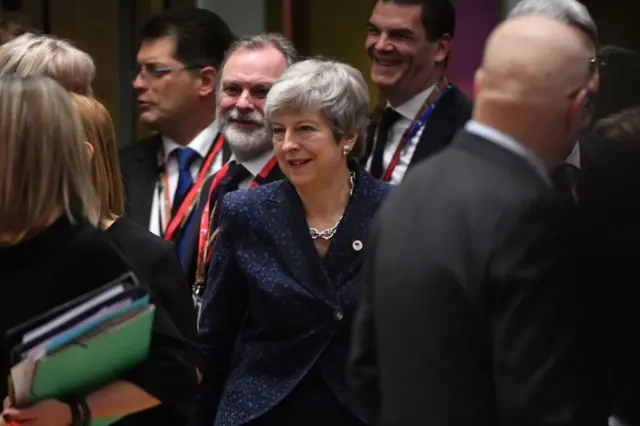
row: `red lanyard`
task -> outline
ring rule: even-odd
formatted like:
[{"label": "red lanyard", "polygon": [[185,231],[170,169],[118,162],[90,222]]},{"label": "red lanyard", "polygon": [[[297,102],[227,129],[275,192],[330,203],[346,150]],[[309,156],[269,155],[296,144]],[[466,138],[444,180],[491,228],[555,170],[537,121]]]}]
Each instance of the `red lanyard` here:
[{"label": "red lanyard", "polygon": [[[214,143],[201,168],[197,178],[178,209],[175,216],[172,217],[171,213],[172,209],[169,191],[168,173],[167,166],[162,150],[159,153],[159,162],[162,167],[161,180],[160,180],[164,196],[164,205],[167,224],[163,237],[166,241],[172,241],[177,230],[184,227],[197,202],[197,196],[204,181],[209,173],[214,161],[224,144],[224,139],[221,133]],[[162,228],[162,221],[159,226]]]},{"label": "red lanyard", "polygon": [[[448,90],[449,86],[447,79],[443,76],[429,96],[428,96],[420,110],[413,120],[411,124],[404,133],[395,151],[391,161],[382,178],[384,181],[391,182],[392,175],[408,142],[415,137],[420,128],[423,127],[443,94]],[[378,128],[374,140],[374,147],[377,142],[378,136]]]},{"label": "red lanyard", "polygon": [[[204,206],[201,218],[198,239],[198,250],[196,272],[196,287],[202,287],[205,280],[205,267],[210,261],[212,254],[210,249],[217,233],[217,229],[211,232],[211,222],[212,216],[218,206],[214,204],[213,211],[210,211],[211,200],[215,191],[228,172],[229,166],[228,162],[216,174],[211,185],[206,202]],[[274,155],[263,168],[258,175],[263,182],[271,172],[277,163],[277,159]],[[251,184],[252,188],[261,185],[255,177]]]}]

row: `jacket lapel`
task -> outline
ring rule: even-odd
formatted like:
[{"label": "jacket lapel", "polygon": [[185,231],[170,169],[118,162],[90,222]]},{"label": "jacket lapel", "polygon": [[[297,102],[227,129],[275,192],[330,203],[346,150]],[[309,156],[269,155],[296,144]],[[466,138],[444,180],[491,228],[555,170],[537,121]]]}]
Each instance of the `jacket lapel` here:
[{"label": "jacket lapel", "polygon": [[332,306],[336,304],[335,289],[353,278],[361,265],[366,234],[378,206],[372,187],[380,184],[359,165],[353,165],[356,175],[354,192],[324,260],[320,258],[309,232],[302,204],[292,184],[286,180],[275,190],[270,199],[273,214],[278,218],[279,229],[269,231],[278,237],[277,245],[278,254],[289,270],[302,285],[317,298],[325,301]]},{"label": "jacket lapel", "polygon": [[[464,96],[455,85],[442,97],[431,116],[425,125],[417,145],[409,167],[410,167],[439,151],[450,143],[458,130],[470,117],[471,111],[471,107],[462,102],[468,102]],[[460,111],[464,108],[468,109],[468,111]],[[464,118],[459,116],[464,112]]]},{"label": "jacket lapel", "polygon": [[277,219],[278,229],[270,229],[269,233],[276,239],[275,244],[279,257],[299,283],[318,299],[323,300],[331,305],[335,305],[334,299],[329,292],[331,288],[330,282],[314,244],[310,236],[302,205],[293,185],[288,180],[284,180],[276,188],[269,200],[272,213]]},{"label": "jacket lapel", "polygon": [[355,166],[356,178],[355,187],[346,211],[334,237],[329,250],[324,260],[324,268],[335,288],[351,280],[358,271],[362,262],[367,231],[378,206],[376,202],[377,197],[372,196],[372,188],[379,183],[360,166]]},{"label": "jacket lapel", "polygon": [[132,173],[130,180],[130,193],[127,195],[134,201],[131,205],[130,216],[136,223],[149,225],[151,208],[159,173],[159,167],[157,161],[158,150],[161,148],[162,143],[161,136],[157,133],[151,143],[139,146],[141,147],[136,153],[136,162],[138,166]]}]

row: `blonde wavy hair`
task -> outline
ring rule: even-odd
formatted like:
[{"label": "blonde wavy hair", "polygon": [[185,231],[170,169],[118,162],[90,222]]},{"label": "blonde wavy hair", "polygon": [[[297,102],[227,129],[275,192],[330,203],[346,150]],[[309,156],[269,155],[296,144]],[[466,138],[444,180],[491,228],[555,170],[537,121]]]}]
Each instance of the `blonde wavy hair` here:
[{"label": "blonde wavy hair", "polygon": [[48,77],[36,76],[22,78],[14,76],[0,76],[0,238],[4,244],[16,244],[38,231],[47,227],[59,214],[66,214],[73,223],[84,218],[96,224],[99,216],[96,206],[95,191],[91,182],[90,165],[80,120],[67,92],[57,83]]},{"label": "blonde wavy hair", "polygon": [[39,34],[25,33],[0,46],[0,75],[13,74],[23,77],[30,75],[42,75],[54,79],[66,89],[71,92],[92,96],[92,90],[91,85],[96,75],[96,67],[90,55],[75,47],[69,42],[52,36]]}]

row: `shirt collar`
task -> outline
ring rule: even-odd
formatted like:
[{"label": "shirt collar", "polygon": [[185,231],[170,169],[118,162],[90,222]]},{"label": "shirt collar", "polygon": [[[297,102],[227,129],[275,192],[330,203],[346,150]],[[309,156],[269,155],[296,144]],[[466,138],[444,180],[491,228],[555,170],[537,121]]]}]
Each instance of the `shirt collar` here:
[{"label": "shirt collar", "polygon": [[[214,121],[199,133],[187,146],[188,147],[198,152],[201,158],[205,158],[219,131],[219,126],[217,121]],[[168,159],[170,153],[177,149],[182,147],[165,135],[162,135],[163,147],[165,155]]]},{"label": "shirt collar", "polygon": [[576,142],[572,151],[568,157],[566,158],[565,163],[566,163],[580,169],[581,164],[580,157],[580,146],[578,142]]},{"label": "shirt collar", "polygon": [[[427,89],[414,95],[412,98],[397,107],[391,107],[398,113],[409,120],[413,120],[417,115],[427,99],[433,90],[435,89],[436,85],[434,84]],[[386,106],[391,106],[388,101]]]},{"label": "shirt collar", "polygon": [[496,129],[477,122],[471,119],[465,126],[465,130],[471,133],[481,137],[500,146],[505,149],[510,151],[523,158],[549,183],[551,182],[548,172],[541,158],[530,149],[521,144],[510,136]]},{"label": "shirt collar", "polygon": [[[269,151],[253,159],[247,161],[237,162],[244,166],[251,174],[255,178],[264,168],[274,155],[274,151]],[[229,161],[235,161],[235,155],[232,155]]]}]

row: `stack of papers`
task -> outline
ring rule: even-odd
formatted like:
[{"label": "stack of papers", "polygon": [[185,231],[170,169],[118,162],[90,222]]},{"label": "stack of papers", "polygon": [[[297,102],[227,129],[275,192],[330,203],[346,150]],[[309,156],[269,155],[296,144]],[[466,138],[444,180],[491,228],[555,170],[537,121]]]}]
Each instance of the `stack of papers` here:
[{"label": "stack of papers", "polygon": [[[149,303],[149,297],[132,272],[128,273],[99,289],[54,309],[7,332],[10,361],[12,366],[9,379],[10,398],[16,407],[28,406],[44,399],[82,396],[116,379],[128,370],[143,362],[148,355],[155,307]],[[92,426],[105,426],[119,419],[92,420]]]}]

